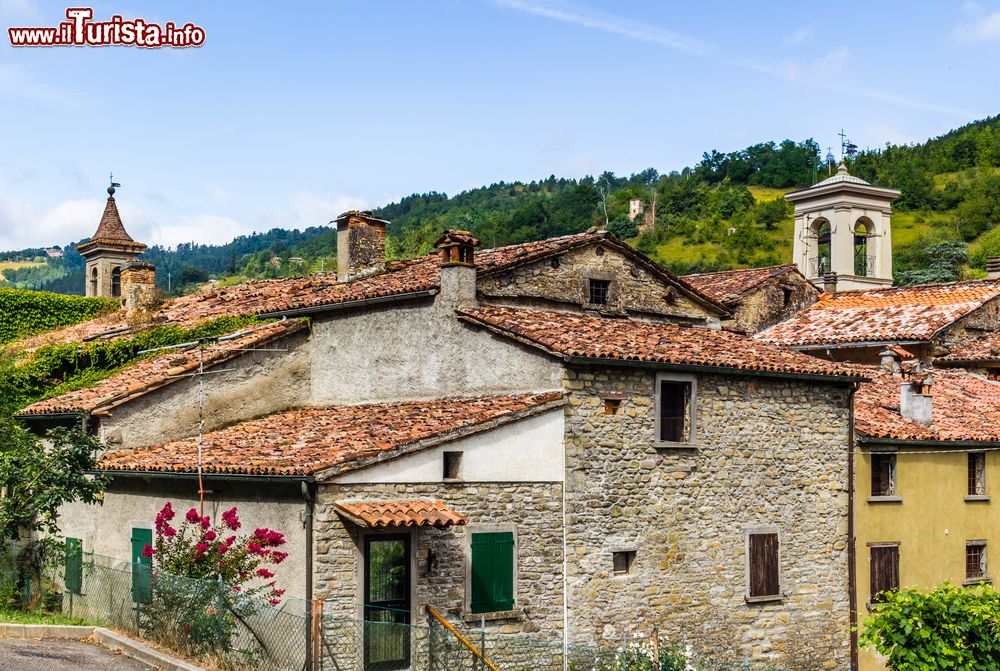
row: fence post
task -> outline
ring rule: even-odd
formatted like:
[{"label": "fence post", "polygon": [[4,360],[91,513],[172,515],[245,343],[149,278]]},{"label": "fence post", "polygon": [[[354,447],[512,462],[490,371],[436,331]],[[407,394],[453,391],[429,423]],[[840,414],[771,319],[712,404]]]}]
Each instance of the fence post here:
[{"label": "fence post", "polygon": [[224,595],[223,594],[224,585],[221,574],[217,578],[217,591],[216,622],[219,636],[220,648],[225,652],[228,648],[228,643],[226,640],[223,617],[223,611],[225,607]]},{"label": "fence post", "polygon": [[622,640],[622,671],[627,671],[628,665],[627,639],[627,635],[623,633]]},{"label": "fence post", "polygon": [[485,661],[486,657],[485,642],[485,616],[481,614],[480,625],[480,653],[481,655],[479,665],[481,670],[485,671]]},{"label": "fence post", "polygon": [[436,622],[429,612],[427,613],[428,627],[428,655],[429,671],[433,671],[437,668],[436,659],[436,633],[435,628]]},{"label": "fence post", "polygon": [[319,599],[313,599],[311,606],[311,635],[312,663],[315,671],[321,671],[322,667],[322,651],[321,647],[322,623],[324,604],[323,600]]},{"label": "fence post", "polygon": [[658,627],[654,627],[652,633],[653,639],[652,643],[653,665],[653,671],[660,671],[659,639]]}]

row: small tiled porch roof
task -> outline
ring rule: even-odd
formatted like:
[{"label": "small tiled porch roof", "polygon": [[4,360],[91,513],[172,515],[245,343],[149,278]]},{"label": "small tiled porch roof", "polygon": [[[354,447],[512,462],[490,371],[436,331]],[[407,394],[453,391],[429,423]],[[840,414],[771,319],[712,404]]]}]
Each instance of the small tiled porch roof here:
[{"label": "small tiled porch roof", "polygon": [[720,303],[729,307],[739,303],[741,297],[770,280],[790,272],[799,273],[793,264],[784,264],[769,267],[724,271],[686,275],[680,278],[704,294]]},{"label": "small tiled porch roof", "polygon": [[399,527],[424,527],[428,526],[442,528],[449,526],[467,524],[468,518],[452,510],[442,500],[362,500],[360,501],[337,501],[334,506],[339,514],[358,526],[372,528]]}]

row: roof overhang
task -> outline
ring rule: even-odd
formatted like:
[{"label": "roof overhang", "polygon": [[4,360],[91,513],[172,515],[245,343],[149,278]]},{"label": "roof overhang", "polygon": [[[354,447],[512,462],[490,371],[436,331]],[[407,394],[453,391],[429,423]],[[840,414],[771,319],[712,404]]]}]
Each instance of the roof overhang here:
[{"label": "roof overhang", "polygon": [[468,518],[452,510],[441,500],[391,500],[343,500],[334,502],[335,511],[343,518],[359,527],[366,528],[402,528],[425,527],[443,528],[468,524]]},{"label": "roof overhang", "polygon": [[410,292],[342,302],[324,304],[258,314],[259,318],[287,317],[302,316],[335,311],[357,307],[364,307],[379,304],[421,298],[432,297],[440,291],[437,287],[414,292]]}]

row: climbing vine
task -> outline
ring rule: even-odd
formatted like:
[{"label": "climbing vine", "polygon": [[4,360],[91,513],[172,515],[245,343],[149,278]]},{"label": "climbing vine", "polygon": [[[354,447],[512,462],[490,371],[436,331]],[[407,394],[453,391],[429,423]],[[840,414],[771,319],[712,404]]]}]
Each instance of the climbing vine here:
[{"label": "climbing vine", "polygon": [[108,341],[47,345],[28,355],[9,355],[0,357],[0,414],[10,414],[32,403],[76,389],[87,387],[111,375],[144,356],[140,352],[234,332],[259,321],[252,317],[224,317],[190,328],[167,326],[154,328],[131,337]]},{"label": "climbing vine", "polygon": [[115,309],[119,308],[119,301],[100,298],[92,298],[26,290],[0,289],[0,345],[12,342],[42,332],[83,322]]}]

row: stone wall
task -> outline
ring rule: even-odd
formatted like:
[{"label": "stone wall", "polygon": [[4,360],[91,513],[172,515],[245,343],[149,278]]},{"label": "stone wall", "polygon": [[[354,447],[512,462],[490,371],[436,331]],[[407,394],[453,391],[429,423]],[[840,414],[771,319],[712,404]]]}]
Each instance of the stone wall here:
[{"label": "stone wall", "polygon": [[[733,309],[733,319],[724,322],[726,327],[748,334],[754,334],[785,320],[816,302],[820,292],[816,286],[797,272],[790,271],[767,282],[742,298],[738,306]],[[785,289],[791,292],[786,304]]]},{"label": "stone wall", "polygon": [[[562,579],[562,512],[561,485],[557,483],[471,483],[456,483],[323,485],[318,492],[315,525],[315,596],[326,601],[326,613],[335,616],[360,618],[363,592],[362,574],[362,529],[340,517],[333,507],[338,499],[367,499],[438,498],[469,519],[470,524],[515,525],[518,555],[515,617],[486,621],[489,631],[526,634],[550,640],[560,640],[563,620]],[[451,622],[461,625],[466,617],[466,538],[468,527],[459,526],[443,529],[424,528],[412,532],[411,549],[414,558],[413,589],[414,622],[421,625],[426,621],[425,604],[432,605]],[[369,533],[399,533],[399,528]],[[433,553],[433,563],[428,563],[429,553]],[[468,618],[478,624],[477,615]]]},{"label": "stone wall", "polygon": [[[717,658],[742,660],[744,655],[788,668],[847,667],[849,644],[846,468],[849,422],[848,393],[841,387],[768,378],[697,376],[696,449],[654,449],[654,371],[625,368],[567,368],[565,384],[572,392],[567,410],[567,543],[571,641],[614,645],[624,636],[659,627],[661,634]],[[746,529],[776,526],[780,531],[780,564],[783,600],[772,604],[746,604]],[[627,549],[637,551],[632,575],[614,576],[612,570],[612,552]],[[605,415],[603,393],[624,395],[618,414]]]},{"label": "stone wall", "polygon": [[604,245],[598,244],[571,250],[552,259],[546,259],[498,274],[480,278],[478,284],[479,292],[491,303],[548,307],[566,307],[598,309],[588,304],[588,278],[611,280],[611,295],[608,305],[601,307],[600,312],[611,314],[637,313],[641,316],[664,317],[693,322],[719,324],[716,316],[615,249]]}]

